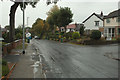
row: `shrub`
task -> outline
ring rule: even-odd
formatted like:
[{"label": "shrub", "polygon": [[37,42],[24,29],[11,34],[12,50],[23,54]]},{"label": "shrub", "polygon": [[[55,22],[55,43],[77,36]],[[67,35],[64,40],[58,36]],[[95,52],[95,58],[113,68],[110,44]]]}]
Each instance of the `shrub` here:
[{"label": "shrub", "polygon": [[93,30],[91,35],[90,36],[91,39],[98,40],[101,38],[101,32],[98,30]]},{"label": "shrub", "polygon": [[4,60],[2,60],[2,76],[6,76],[9,72],[9,69],[6,61]]},{"label": "shrub", "polygon": [[18,33],[15,35],[16,39],[21,39],[22,38],[22,34],[20,33]]},{"label": "shrub", "polygon": [[9,33],[5,33],[3,34],[2,35],[3,39],[4,37],[4,42],[7,42],[5,43],[9,42]]},{"label": "shrub", "polygon": [[2,65],[7,65],[7,60],[6,62],[3,58],[2,63]]},{"label": "shrub", "polygon": [[9,70],[8,65],[2,65],[2,76],[6,76],[9,72]]},{"label": "shrub", "polygon": [[72,35],[72,38],[75,39],[79,39],[80,38],[80,34],[78,32],[74,32]]},{"label": "shrub", "polygon": [[117,38],[118,43],[120,43],[120,38]]},{"label": "shrub", "polygon": [[65,36],[67,40],[72,38],[72,36],[73,32],[69,32],[65,34]]}]

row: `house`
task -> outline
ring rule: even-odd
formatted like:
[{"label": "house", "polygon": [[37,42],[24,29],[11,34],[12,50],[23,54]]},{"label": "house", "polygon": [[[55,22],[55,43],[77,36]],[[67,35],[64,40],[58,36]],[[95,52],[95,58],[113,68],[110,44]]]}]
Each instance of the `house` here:
[{"label": "house", "polygon": [[80,28],[85,26],[83,25],[85,24],[80,23],[82,24],[76,24],[75,32],[76,30],[76,32],[80,32]]},{"label": "house", "polygon": [[103,27],[103,20],[104,16],[102,11],[101,14],[92,13],[94,14],[92,14],[82,22],[84,24],[85,28],[85,32],[88,36],[91,32],[91,30],[100,30],[98,29]]},{"label": "house", "polygon": [[120,14],[120,9],[118,10],[116,10],[110,13],[106,16],[104,18],[104,38],[105,36],[107,40],[111,40],[113,38],[120,38],[120,16],[119,12]]},{"label": "house", "polygon": [[[76,24],[70,24],[66,26],[66,33],[69,32],[75,32]],[[64,32],[65,30],[65,28],[63,27],[61,27],[61,32]]]},{"label": "house", "polygon": [[66,32],[75,32],[76,24],[69,24],[71,25],[67,25],[66,28],[67,29]]}]

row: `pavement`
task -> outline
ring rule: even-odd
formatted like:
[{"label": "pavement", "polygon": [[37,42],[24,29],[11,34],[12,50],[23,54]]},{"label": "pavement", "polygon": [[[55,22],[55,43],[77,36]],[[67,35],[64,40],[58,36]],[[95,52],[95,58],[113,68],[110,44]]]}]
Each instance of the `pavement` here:
[{"label": "pavement", "polygon": [[56,41],[42,40],[37,40],[33,39],[30,44],[29,43],[25,54],[21,54],[21,50],[20,52],[19,50],[20,54],[14,54],[8,55],[4,58],[10,63],[16,63],[16,65],[14,69],[10,75],[9,78],[50,78],[118,78],[118,61],[110,57],[118,57],[118,45],[116,44],[112,45],[94,46],[82,46],[65,43],[55,42]]},{"label": "pavement", "polygon": [[[35,49],[32,44],[31,42],[29,45],[28,43],[28,46],[26,50],[26,53],[24,54],[22,54],[22,50],[11,50],[13,51],[12,54],[7,55],[3,58],[6,60],[7,60],[9,68],[12,68],[12,65],[16,65],[15,66],[13,70],[10,74],[9,73],[7,78],[17,78],[15,79],[20,78],[36,78],[35,75],[37,71],[37,67],[39,71],[41,71],[40,68],[41,70],[40,66],[41,67],[37,60],[39,59],[35,58],[37,55]],[[39,73],[39,78],[43,78],[43,75],[40,75],[43,73],[39,72],[38,75]]]}]

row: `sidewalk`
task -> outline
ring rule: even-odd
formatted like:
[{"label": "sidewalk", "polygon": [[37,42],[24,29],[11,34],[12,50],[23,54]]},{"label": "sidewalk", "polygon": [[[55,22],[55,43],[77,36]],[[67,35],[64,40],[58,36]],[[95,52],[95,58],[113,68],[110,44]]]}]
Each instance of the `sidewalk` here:
[{"label": "sidewalk", "polygon": [[12,73],[10,76],[10,78],[33,78],[34,76],[33,72],[33,68],[30,66],[35,63],[34,62],[34,61],[31,60],[31,56],[33,52],[34,53],[33,49],[32,48],[31,44],[28,44],[28,46],[26,50],[26,53],[25,54],[21,54],[20,57],[19,62],[18,60],[17,64]]},{"label": "sidewalk", "polygon": [[[32,43],[33,42],[29,43],[25,51],[27,52],[24,54],[21,53],[22,51],[18,51],[21,52],[18,54],[19,53],[15,54],[15,53],[8,55],[4,57],[8,62],[9,66],[8,64],[9,68],[13,65],[16,64],[13,70],[8,74],[7,78],[36,78],[36,76],[37,74],[37,79],[39,77],[40,79],[42,74],[41,73],[41,67],[38,62],[37,64],[38,64],[37,68],[39,68],[36,70],[40,70],[38,71],[34,70],[36,69],[36,65],[35,65],[37,61],[33,59],[33,56],[32,55],[34,54],[36,58],[37,55],[33,45]],[[36,72],[36,75],[35,74]]]}]

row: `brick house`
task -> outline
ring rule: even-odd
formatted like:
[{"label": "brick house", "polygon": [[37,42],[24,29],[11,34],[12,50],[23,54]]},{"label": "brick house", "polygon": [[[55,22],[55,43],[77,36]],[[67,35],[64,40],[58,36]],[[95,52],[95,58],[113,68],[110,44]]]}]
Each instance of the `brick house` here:
[{"label": "brick house", "polygon": [[120,16],[119,12],[120,14],[120,9],[118,10],[116,10],[110,13],[106,16],[104,18],[104,24],[103,22],[104,26],[104,38],[105,36],[107,40],[113,40],[111,39],[116,38],[117,40],[118,36],[120,39]]}]

